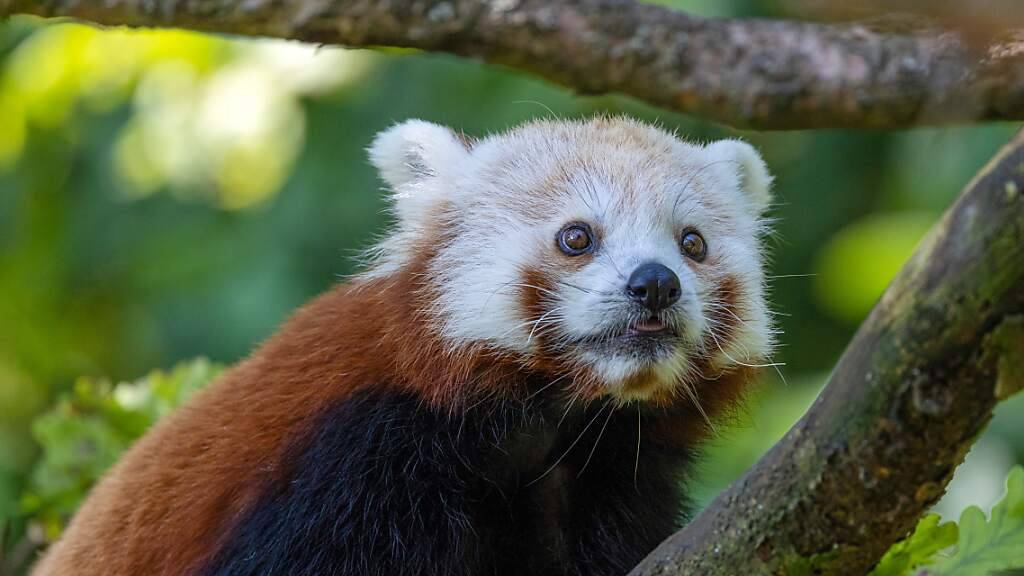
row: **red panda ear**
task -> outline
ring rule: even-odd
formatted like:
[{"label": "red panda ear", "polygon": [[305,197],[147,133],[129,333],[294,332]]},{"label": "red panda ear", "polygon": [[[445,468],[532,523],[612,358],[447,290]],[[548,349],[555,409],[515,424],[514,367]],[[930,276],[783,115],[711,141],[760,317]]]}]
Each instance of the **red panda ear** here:
[{"label": "red panda ear", "polygon": [[760,216],[768,209],[771,199],[771,186],[773,178],[761,156],[753,146],[740,140],[731,139],[712,142],[705,149],[709,156],[708,161],[722,164],[722,168],[715,172],[728,174],[750,203],[751,210],[755,216]]},{"label": "red panda ear", "polygon": [[466,145],[450,128],[419,120],[408,120],[379,133],[368,150],[371,161],[391,190],[394,213],[405,228],[411,231],[428,228],[434,210],[451,197],[453,176],[461,172],[470,155]]},{"label": "red panda ear", "polygon": [[426,179],[453,173],[468,155],[467,147],[459,137],[449,128],[421,120],[408,120],[379,133],[368,150],[370,159],[382,177],[396,194],[412,194],[414,190],[407,190],[409,184]]}]

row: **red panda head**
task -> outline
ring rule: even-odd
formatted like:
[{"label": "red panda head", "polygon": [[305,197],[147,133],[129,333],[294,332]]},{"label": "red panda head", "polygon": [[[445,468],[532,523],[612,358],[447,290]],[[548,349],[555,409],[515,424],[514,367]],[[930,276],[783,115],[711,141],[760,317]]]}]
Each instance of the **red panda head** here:
[{"label": "red panda head", "polygon": [[413,120],[381,132],[370,149],[371,159],[392,191],[396,227],[376,249],[376,261],[363,278],[387,278],[418,261],[430,298],[423,315],[409,321],[426,322],[448,351],[485,350],[529,370],[549,373],[568,396],[590,398],[609,396],[619,401],[664,401],[678,395],[693,395],[697,386],[739,366],[759,364],[769,352],[773,334],[765,302],[762,245],[771,178],[759,154],[746,143],[730,139],[705,145],[686,142],[658,128],[622,118],[599,118],[586,121],[540,121],[472,143],[443,126]]}]

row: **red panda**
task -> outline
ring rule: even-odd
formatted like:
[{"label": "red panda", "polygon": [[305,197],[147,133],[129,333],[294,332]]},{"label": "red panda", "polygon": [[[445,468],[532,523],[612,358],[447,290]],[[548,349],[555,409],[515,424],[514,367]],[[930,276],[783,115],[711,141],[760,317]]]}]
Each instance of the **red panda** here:
[{"label": "red panda", "polygon": [[538,121],[473,142],[439,125],[409,120],[378,135],[369,156],[392,193],[395,225],[381,240],[368,270],[310,302],[254,353],[161,422],[133,446],[92,491],[64,533],[35,567],[34,575],[570,575],[622,575],[679,526],[688,511],[683,481],[697,445],[709,434],[711,420],[736,404],[754,369],[771,350],[772,331],[765,302],[762,247],[771,178],[757,151],[741,141],[690,144],[664,131],[623,117],[578,121]]}]

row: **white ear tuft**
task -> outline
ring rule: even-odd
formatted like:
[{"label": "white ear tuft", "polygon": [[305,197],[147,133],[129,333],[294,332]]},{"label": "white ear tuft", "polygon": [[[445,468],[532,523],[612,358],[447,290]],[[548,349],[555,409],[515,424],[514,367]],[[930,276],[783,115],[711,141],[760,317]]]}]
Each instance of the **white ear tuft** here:
[{"label": "white ear tuft", "polygon": [[731,139],[713,142],[706,147],[711,162],[723,162],[727,164],[726,170],[733,175],[738,177],[738,187],[751,202],[751,206],[755,215],[762,215],[767,209],[771,200],[771,186],[773,178],[761,156],[753,146],[740,140]]},{"label": "white ear tuft", "polygon": [[391,187],[394,192],[401,193],[407,184],[426,178],[447,174],[456,169],[467,154],[467,148],[454,132],[449,128],[421,120],[409,120],[392,127],[378,134],[368,151],[371,162],[378,170],[381,176]]}]

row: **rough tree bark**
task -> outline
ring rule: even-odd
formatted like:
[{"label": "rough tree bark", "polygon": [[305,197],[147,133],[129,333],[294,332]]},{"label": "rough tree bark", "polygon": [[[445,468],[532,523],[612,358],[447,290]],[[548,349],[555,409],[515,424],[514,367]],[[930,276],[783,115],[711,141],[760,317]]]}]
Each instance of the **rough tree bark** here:
[{"label": "rough tree bark", "polygon": [[825,389],[805,416],[777,445],[684,529],[667,540],[632,572],[632,576],[667,574],[731,575],[740,574],[865,574],[894,542],[903,537],[943,492],[953,472],[986,424],[997,402],[1024,388],[1024,132],[1020,132],[972,181],[899,274],[860,329],[838,363]]},{"label": "rough tree bark", "polygon": [[[632,572],[633,576],[693,574],[865,573],[938,497],[997,402],[1024,387],[1024,134],[1019,134],[968,186],[891,286],[845,352],[822,396],[785,438],[683,530],[669,539]],[[530,69],[586,92],[619,90],[664,106],[739,125],[778,128],[840,126],[887,127],[977,119],[1024,118],[1024,41],[1008,39],[976,57],[955,34],[932,32],[909,36],[885,35],[860,26],[741,20],[712,21],[622,0],[575,0],[556,4],[541,0],[448,1],[232,0],[0,0],[0,16],[16,12],[75,16],[110,25],[169,26],[353,45],[394,45],[444,51]]]},{"label": "rough tree bark", "polygon": [[763,129],[841,127],[878,128],[997,119],[1024,119],[1024,33],[1008,34],[977,54],[957,33],[934,30],[903,34],[886,33],[858,24],[831,25],[791,21],[700,18],[658,6],[624,0],[259,0],[0,0],[0,16],[17,13],[76,17],[104,25],[171,26],[216,32],[275,37],[351,46],[399,46],[446,52],[528,70],[584,93],[621,92],[670,109],[695,114],[737,126]]}]

